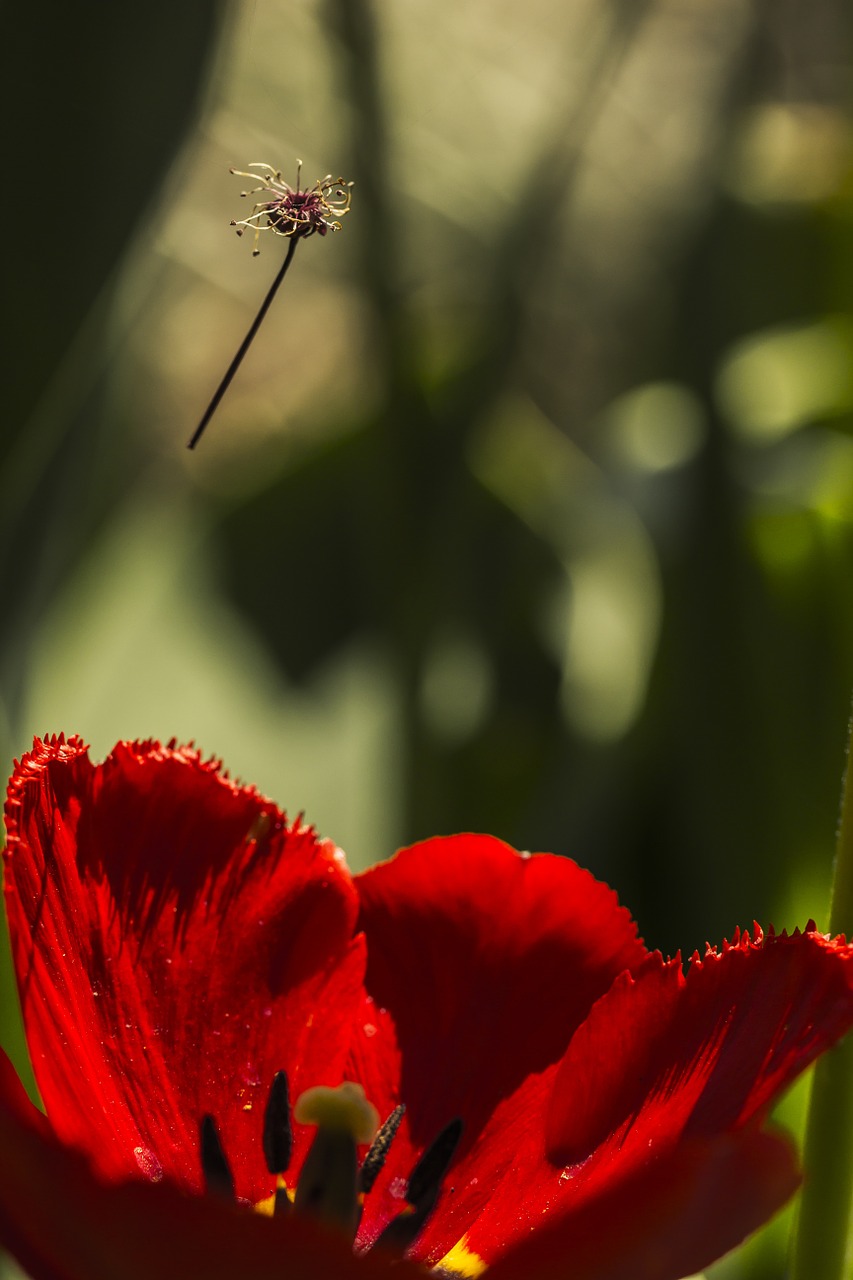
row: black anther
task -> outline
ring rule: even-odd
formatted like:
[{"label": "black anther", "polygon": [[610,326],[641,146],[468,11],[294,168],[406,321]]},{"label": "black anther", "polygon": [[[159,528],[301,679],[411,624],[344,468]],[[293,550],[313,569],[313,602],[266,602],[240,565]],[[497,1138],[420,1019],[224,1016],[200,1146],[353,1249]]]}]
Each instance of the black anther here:
[{"label": "black anther", "polygon": [[406,1200],[416,1208],[429,1200],[431,1208],[437,1198],[441,1183],[451,1162],[462,1133],[463,1123],[460,1118],[455,1118],[443,1129],[421,1156],[410,1175],[405,1196]]},{"label": "black anther", "polygon": [[263,1149],[268,1171],[272,1174],[284,1173],[288,1169],[292,1153],[293,1139],[291,1123],[288,1080],[285,1070],[276,1073],[271,1086],[264,1117],[263,1138]]},{"label": "black anther", "polygon": [[222,1146],[214,1120],[211,1115],[204,1115],[200,1127],[200,1148],[202,1169],[206,1191],[210,1194],[216,1195],[231,1201],[235,1200],[235,1188],[233,1174],[229,1163]]},{"label": "black anther", "polygon": [[392,1142],[398,1130],[405,1112],[405,1104],[399,1104],[390,1114],[378,1131],[369,1149],[359,1170],[357,1188],[360,1195],[369,1194],[384,1164]]},{"label": "black anther", "polygon": [[462,1133],[462,1121],[458,1117],[447,1125],[420,1157],[409,1178],[405,1196],[410,1208],[402,1212],[387,1225],[377,1240],[377,1246],[401,1257],[416,1239],[430,1215],[437,1201],[443,1180],[447,1172]]}]

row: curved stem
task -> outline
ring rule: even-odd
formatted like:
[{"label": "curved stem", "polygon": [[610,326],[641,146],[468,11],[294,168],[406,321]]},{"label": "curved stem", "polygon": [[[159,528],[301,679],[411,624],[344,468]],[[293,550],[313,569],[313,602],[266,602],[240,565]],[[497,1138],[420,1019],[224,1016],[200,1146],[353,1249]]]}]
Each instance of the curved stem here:
[{"label": "curved stem", "polygon": [[292,237],[289,243],[286,257],[263,302],[252,324],[212,398],[198,426],[189,441],[187,446],[190,450],[194,449],[211,419],[235,375],[255,336],[289,267],[295,252],[298,237]]},{"label": "curved stem", "polygon": [[[813,1076],[804,1150],[804,1183],[793,1253],[792,1280],[851,1280],[853,1262],[846,1263],[853,1196],[853,1034],[818,1062]],[[853,723],[852,719],[843,787],[834,867],[829,929],[832,936],[845,932],[849,940],[853,934]]]}]

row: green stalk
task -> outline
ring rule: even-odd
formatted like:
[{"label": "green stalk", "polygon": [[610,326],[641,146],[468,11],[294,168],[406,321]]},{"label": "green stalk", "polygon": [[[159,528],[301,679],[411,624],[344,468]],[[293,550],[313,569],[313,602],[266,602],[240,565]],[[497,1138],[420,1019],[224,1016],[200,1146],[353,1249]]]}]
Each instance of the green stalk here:
[{"label": "green stalk", "polygon": [[[813,1076],[804,1150],[804,1182],[793,1252],[792,1280],[853,1280],[853,1259],[849,1245],[853,1196],[853,1034],[818,1062]],[[843,934],[853,939],[853,742],[853,723],[851,719],[833,878],[829,928],[831,935]]]}]

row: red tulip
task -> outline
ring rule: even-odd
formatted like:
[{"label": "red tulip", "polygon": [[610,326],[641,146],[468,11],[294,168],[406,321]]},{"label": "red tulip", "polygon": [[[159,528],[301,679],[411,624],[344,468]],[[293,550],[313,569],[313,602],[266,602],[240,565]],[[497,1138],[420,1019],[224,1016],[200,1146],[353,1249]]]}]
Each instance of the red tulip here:
[{"label": "red tulip", "polygon": [[[684,966],[647,951],[613,892],[567,858],[517,853],[492,837],[468,835],[428,840],[353,878],[336,846],[188,748],[124,742],[95,767],[79,739],[42,741],[16,766],[7,801],[6,900],[28,1043],[47,1117],[28,1102],[7,1061],[0,1071],[0,1240],[37,1280],[277,1278],[407,1276],[425,1267],[475,1276],[487,1265],[495,1280],[675,1280],[712,1262],[767,1219],[795,1190],[799,1176],[789,1142],[765,1127],[768,1108],[794,1077],[853,1025],[853,948],[816,932],[742,934]],[[371,1136],[356,1129],[339,1144],[336,1122],[291,1109],[270,1087],[284,1072],[294,1101],[314,1087],[354,1082],[394,1130],[361,1168]],[[328,1096],[347,1108],[356,1090]],[[340,1213],[340,1179],[353,1193]]]}]

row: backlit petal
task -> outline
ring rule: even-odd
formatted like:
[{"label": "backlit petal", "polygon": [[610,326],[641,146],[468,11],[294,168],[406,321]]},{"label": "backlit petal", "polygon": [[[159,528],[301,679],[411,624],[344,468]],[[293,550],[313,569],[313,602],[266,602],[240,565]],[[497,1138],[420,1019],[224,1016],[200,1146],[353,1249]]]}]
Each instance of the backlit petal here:
[{"label": "backlit petal", "polygon": [[819,1054],[853,1024],[853,948],[812,933],[752,939],[748,935],[692,964],[685,977],[680,961],[651,956],[638,973],[621,975],[579,1028],[552,1078],[550,1102],[539,1116],[531,1113],[526,1133],[520,1124],[512,1170],[492,1184],[492,1194],[468,1235],[471,1248],[489,1261],[542,1225],[543,1217],[584,1220],[585,1206],[609,1197],[609,1189],[645,1176],[650,1160],[659,1169],[683,1145],[690,1145],[697,1178],[701,1179],[702,1139],[708,1139],[709,1160],[717,1138],[759,1123],[772,1100]]},{"label": "backlit petal", "polygon": [[548,1122],[548,1152],[557,1165],[581,1161],[604,1142],[619,1134],[622,1145],[639,1141],[674,1141],[683,1133],[698,1135],[738,1127],[767,1106],[802,1070],[849,1028],[853,1019],[853,949],[814,932],[742,938],[692,962],[685,977],[677,960],[665,964],[654,958],[637,978],[622,977],[595,1009],[570,1046],[557,1076]]},{"label": "backlit petal", "polygon": [[[260,1146],[264,1105],[275,1070],[288,1069],[294,1096],[311,1084],[338,1083],[349,1043],[351,1020],[362,999],[363,945],[352,933],[357,906],[349,875],[334,847],[250,789],[236,785],[192,749],[121,743],[102,766],[91,765],[82,742],[57,740],[37,745],[17,768],[7,805],[6,895],[12,942],[30,1051],[43,1100],[57,1135],[88,1153],[104,1175],[169,1176],[191,1187],[198,1187],[198,1122],[205,1112],[213,1115],[236,1176],[238,1195],[256,1201],[271,1192]],[[297,1165],[310,1135],[297,1132]]]},{"label": "backlit petal", "polygon": [[611,1280],[677,1280],[701,1270],[735,1246],[766,1221],[786,1202],[799,1183],[795,1154],[787,1139],[750,1129],[701,1141],[687,1141],[659,1161],[650,1161],[629,1171],[627,1176],[603,1186],[595,1197],[581,1199],[563,1215],[542,1222],[488,1271],[489,1280]]},{"label": "backlit petal", "polygon": [[[457,1182],[453,1168],[435,1220],[461,1235],[488,1195],[489,1181],[513,1163],[517,1154],[505,1135],[519,1118],[542,1112],[545,1098],[539,1076],[560,1059],[574,1031],[621,971],[642,964],[647,954],[630,917],[611,890],[569,860],[546,855],[522,856],[496,838],[467,835],[426,841],[355,878],[362,909],[359,919],[368,939],[368,989],[378,1005],[388,1010],[396,1026],[402,1061],[400,1098],[407,1106],[406,1122],[394,1145],[384,1183],[373,1195],[378,1203],[385,1188],[384,1207],[371,1206],[380,1221],[400,1206],[387,1189],[399,1184],[416,1156],[455,1115],[465,1124],[457,1165],[466,1175]],[[477,1141],[491,1116],[498,1143]]]}]

